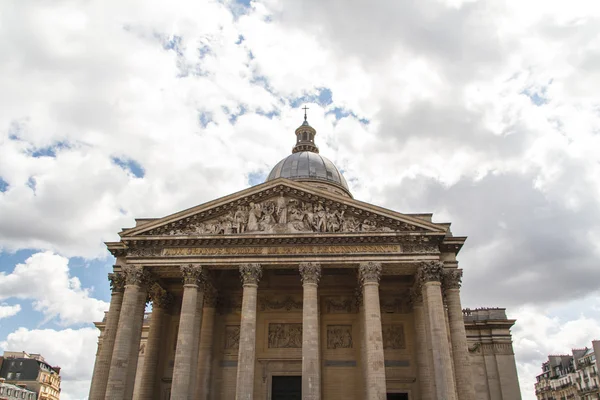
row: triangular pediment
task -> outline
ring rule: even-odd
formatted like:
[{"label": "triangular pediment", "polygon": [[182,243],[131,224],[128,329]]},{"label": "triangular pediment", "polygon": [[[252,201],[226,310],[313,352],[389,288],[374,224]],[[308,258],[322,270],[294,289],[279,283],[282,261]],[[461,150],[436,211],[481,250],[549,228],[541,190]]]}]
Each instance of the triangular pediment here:
[{"label": "triangular pediment", "polygon": [[167,236],[171,237],[194,236],[243,235],[320,234],[350,233],[417,232],[444,233],[448,227],[429,222],[419,218],[399,213],[323,190],[316,189],[309,184],[280,178],[241,191],[221,198],[159,219],[141,220],[141,224],[133,228],[124,230],[120,234],[122,238]]}]

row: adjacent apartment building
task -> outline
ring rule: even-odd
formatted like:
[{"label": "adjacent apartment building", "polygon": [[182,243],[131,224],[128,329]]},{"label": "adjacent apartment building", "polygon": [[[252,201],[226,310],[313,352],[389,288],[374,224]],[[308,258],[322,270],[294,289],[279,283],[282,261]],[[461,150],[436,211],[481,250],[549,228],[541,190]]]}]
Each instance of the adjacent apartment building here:
[{"label": "adjacent apartment building", "polygon": [[31,354],[24,352],[12,352],[6,351],[0,359],[0,378],[4,379],[6,384],[10,384],[20,388],[24,388],[36,394],[38,400],[59,400],[61,391],[60,387],[61,381],[60,372],[60,368],[49,364],[45,360],[40,354]]},{"label": "adjacent apartment building", "polygon": [[598,371],[600,367],[596,358],[596,353],[600,351],[600,341],[592,341],[592,348],[573,349],[572,354],[560,355],[550,355],[547,361],[542,364],[542,373],[537,376],[535,386],[536,395],[538,400],[566,400],[570,399],[583,400],[600,399],[600,381],[598,377]]}]

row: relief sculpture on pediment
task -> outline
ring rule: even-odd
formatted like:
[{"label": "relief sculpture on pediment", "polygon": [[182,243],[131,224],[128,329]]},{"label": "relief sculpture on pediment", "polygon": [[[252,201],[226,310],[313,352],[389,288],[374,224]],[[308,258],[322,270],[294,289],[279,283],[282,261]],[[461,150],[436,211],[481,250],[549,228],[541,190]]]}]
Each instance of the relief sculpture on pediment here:
[{"label": "relief sculpture on pediment", "polygon": [[156,228],[147,233],[154,235],[220,235],[254,233],[276,234],[289,233],[341,233],[364,232],[391,232],[416,230],[416,226],[402,222],[389,220],[385,223],[383,218],[370,213],[363,216],[352,215],[344,209],[319,200],[315,201],[306,201],[284,196],[282,192],[278,197],[246,204],[239,204],[235,207],[231,206],[227,212],[217,217],[204,220],[191,218],[184,224],[178,222]]}]

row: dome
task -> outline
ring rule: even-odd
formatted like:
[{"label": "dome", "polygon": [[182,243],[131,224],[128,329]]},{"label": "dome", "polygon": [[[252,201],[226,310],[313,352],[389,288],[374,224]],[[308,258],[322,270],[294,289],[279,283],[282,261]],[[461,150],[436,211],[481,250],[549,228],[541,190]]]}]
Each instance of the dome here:
[{"label": "dome", "polygon": [[277,163],[268,176],[267,181],[273,180],[281,177],[295,180],[314,181],[332,184],[343,190],[344,194],[350,195],[349,189],[346,180],[333,163],[328,159],[316,153],[309,151],[300,151],[292,154]]},{"label": "dome", "polygon": [[319,189],[330,191],[340,195],[352,197],[346,181],[343,176],[332,162],[319,154],[319,150],[315,143],[316,130],[308,124],[306,112],[307,107],[303,107],[305,111],[303,124],[296,129],[295,133],[297,141],[292,150],[292,154],[277,163],[268,176],[266,181],[282,178],[308,182]]}]

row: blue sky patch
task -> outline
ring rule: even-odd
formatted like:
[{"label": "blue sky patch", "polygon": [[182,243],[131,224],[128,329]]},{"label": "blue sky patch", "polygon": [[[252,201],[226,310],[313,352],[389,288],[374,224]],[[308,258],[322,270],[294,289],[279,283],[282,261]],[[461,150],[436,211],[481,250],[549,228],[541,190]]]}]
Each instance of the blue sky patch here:
[{"label": "blue sky patch", "polygon": [[32,149],[29,154],[34,158],[45,157],[50,157],[55,158],[57,151],[64,149],[69,149],[71,146],[67,142],[63,141],[59,141],[49,146],[40,148]]},{"label": "blue sky patch", "polygon": [[274,119],[272,118],[277,117],[281,114],[279,109],[275,109],[271,111],[266,112],[261,109],[257,109],[259,110],[256,110],[256,114],[263,116],[265,116],[270,119]]},{"label": "blue sky patch", "polygon": [[33,190],[33,191],[35,195],[36,189],[36,185],[37,185],[35,177],[31,176],[33,177],[29,177],[29,178],[26,185]]},{"label": "blue sky patch", "polygon": [[249,172],[247,181],[250,186],[254,186],[265,182],[267,175],[264,171],[260,171]]},{"label": "blue sky patch", "polygon": [[367,125],[371,122],[367,119],[363,118],[358,118],[358,116],[354,113],[344,108],[338,107],[336,107],[326,112],[326,115],[334,115],[337,121],[338,120],[348,117],[352,117],[356,119],[361,123]]},{"label": "blue sky patch", "polygon": [[145,171],[141,165],[136,161],[132,159],[115,157],[111,157],[113,162],[124,170],[132,174],[137,178],[143,178],[145,175]]},{"label": "blue sky patch", "polygon": [[294,108],[300,107],[307,103],[316,103],[324,107],[329,105],[333,102],[331,89],[327,88],[317,88],[317,93],[315,94],[306,95],[292,99],[290,101],[290,106]]},{"label": "blue sky patch", "polygon": [[200,112],[198,118],[200,123],[203,128],[206,128],[209,123],[213,121],[211,113],[204,112]]},{"label": "blue sky patch", "polygon": [[0,192],[4,192],[8,189],[9,185],[1,176],[0,178]]}]

